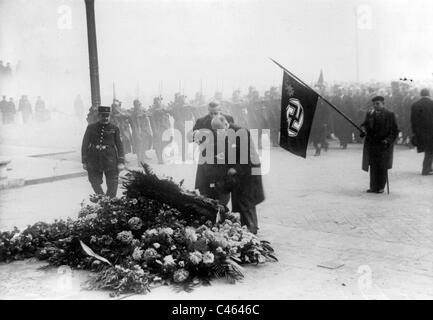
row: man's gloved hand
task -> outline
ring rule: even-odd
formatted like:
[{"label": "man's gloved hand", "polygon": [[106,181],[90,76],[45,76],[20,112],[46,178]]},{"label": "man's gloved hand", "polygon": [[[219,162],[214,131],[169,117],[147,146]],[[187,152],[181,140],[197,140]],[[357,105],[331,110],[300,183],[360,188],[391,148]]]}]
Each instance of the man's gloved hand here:
[{"label": "man's gloved hand", "polygon": [[363,131],[360,133],[360,137],[363,138],[366,136],[366,133],[367,132]]},{"label": "man's gloved hand", "polygon": [[125,165],[123,163],[119,163],[118,166],[117,165],[119,171],[121,171],[125,169]]},{"label": "man's gloved hand", "polygon": [[85,163],[83,163],[83,169],[87,171],[87,164]]}]

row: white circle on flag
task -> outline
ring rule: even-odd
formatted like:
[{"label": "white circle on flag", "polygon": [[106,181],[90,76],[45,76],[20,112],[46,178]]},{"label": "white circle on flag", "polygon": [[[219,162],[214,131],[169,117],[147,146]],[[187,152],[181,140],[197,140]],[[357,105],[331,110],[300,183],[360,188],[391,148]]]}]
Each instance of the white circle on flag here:
[{"label": "white circle on flag", "polygon": [[287,124],[287,128],[289,137],[296,137],[301,129],[303,124],[304,118],[304,111],[301,103],[298,99],[294,98],[290,98],[286,110]]}]

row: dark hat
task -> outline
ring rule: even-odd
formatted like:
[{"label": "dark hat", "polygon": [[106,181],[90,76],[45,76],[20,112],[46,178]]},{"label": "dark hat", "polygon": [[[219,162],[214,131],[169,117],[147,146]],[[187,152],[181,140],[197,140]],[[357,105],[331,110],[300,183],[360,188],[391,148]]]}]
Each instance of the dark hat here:
[{"label": "dark hat", "polygon": [[430,93],[428,89],[427,88],[423,88],[422,90],[421,88],[420,95],[424,97],[426,96],[430,96]]},{"label": "dark hat", "polygon": [[219,104],[213,101],[211,102],[210,102],[208,106],[209,108],[214,109],[218,107],[219,105]]},{"label": "dark hat", "polygon": [[379,101],[384,102],[385,100],[383,96],[376,96],[372,99],[372,103],[373,102]]},{"label": "dark hat", "polygon": [[107,106],[99,106],[98,109],[98,113],[110,113],[111,111],[111,107]]}]

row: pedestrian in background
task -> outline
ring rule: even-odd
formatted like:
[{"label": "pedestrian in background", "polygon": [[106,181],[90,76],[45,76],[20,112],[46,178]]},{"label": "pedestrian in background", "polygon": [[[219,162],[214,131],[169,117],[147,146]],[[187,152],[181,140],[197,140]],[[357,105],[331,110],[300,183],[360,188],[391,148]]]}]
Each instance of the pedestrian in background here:
[{"label": "pedestrian in background", "polygon": [[366,130],[366,135],[364,143],[362,167],[364,171],[370,170],[370,188],[366,191],[369,193],[383,193],[388,176],[388,170],[392,168],[393,158],[393,146],[399,132],[396,122],[394,113],[385,108],[385,100],[383,96],[377,96],[372,99],[373,105],[373,109],[368,112],[365,121],[360,125]]},{"label": "pedestrian in background", "polygon": [[420,93],[421,98],[412,105],[411,112],[411,123],[414,136],[412,143],[416,146],[419,153],[424,152],[424,158],[422,168],[422,175],[433,175],[433,170],[432,166],[433,158],[433,101],[430,96],[430,93],[428,89],[422,89]]}]

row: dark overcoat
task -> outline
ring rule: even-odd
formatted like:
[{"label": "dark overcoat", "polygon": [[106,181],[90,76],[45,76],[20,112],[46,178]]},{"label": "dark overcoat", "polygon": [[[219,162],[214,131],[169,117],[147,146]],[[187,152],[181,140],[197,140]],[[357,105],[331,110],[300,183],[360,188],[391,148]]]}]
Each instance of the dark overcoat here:
[{"label": "dark overcoat", "polygon": [[363,151],[363,155],[362,168],[364,171],[368,171],[369,166],[375,166],[390,169],[392,168],[393,160],[393,145],[398,135],[398,128],[396,122],[394,113],[386,109],[379,111],[375,110],[367,113],[365,121],[360,125],[365,128],[366,134]]},{"label": "dark overcoat", "polygon": [[[241,157],[241,148],[246,148],[241,143],[242,139],[237,139],[236,144],[236,164],[228,166],[236,170],[236,176],[240,181],[232,188],[232,212],[243,212],[244,210],[243,206],[247,205],[248,207],[252,207],[264,201],[265,197],[260,170],[261,165],[259,156],[251,138],[249,131],[231,123],[230,128],[236,132],[239,130],[246,130],[248,138],[248,150],[249,150],[247,163],[244,163]],[[258,172],[252,172],[254,168]],[[228,147],[234,147],[234,145],[229,145]]]},{"label": "dark overcoat", "polygon": [[87,165],[89,170],[104,171],[117,170],[117,165],[124,162],[124,152],[122,142],[120,138],[120,132],[119,128],[111,123],[105,124],[105,125],[99,122],[88,125],[84,135],[81,149],[82,163]]},{"label": "dark overcoat", "polygon": [[[206,172],[212,164],[207,164],[202,160],[206,158],[206,149],[205,147],[199,155],[199,163],[197,167],[196,177],[195,184],[195,189],[199,190],[201,194],[205,195],[209,195],[211,191],[210,188],[210,180],[209,176]],[[209,113],[205,116],[197,119],[195,124],[192,131],[201,130],[212,130],[211,122],[213,117]],[[233,123],[233,117],[229,115],[224,115],[229,123]],[[198,142],[202,143],[203,141]]]},{"label": "dark overcoat", "polygon": [[433,100],[429,97],[423,97],[412,105],[411,112],[411,122],[413,134],[415,135],[417,150],[419,152],[429,151],[433,151]]}]

